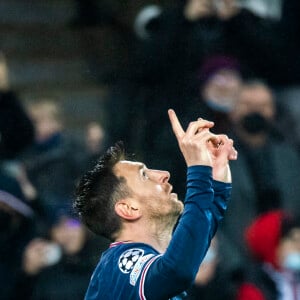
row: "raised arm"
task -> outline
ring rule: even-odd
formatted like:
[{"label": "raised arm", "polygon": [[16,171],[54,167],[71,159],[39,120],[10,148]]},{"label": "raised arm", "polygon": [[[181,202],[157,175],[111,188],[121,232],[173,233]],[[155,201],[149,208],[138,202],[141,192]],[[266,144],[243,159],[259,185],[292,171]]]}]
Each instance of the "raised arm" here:
[{"label": "raised arm", "polygon": [[[223,213],[214,203],[214,196],[212,172],[212,167],[215,162],[215,158],[211,152],[213,148],[223,147],[224,138],[213,134],[209,130],[213,125],[213,123],[202,119],[190,123],[186,131],[183,130],[174,111],[169,109],[170,121],[181,151],[188,167],[187,176],[187,193],[185,201],[185,208],[169,245],[165,253],[161,256],[154,258],[148,268],[145,278],[144,291],[147,299],[167,299],[179,293],[188,287],[193,281],[202,260],[209,246],[211,240],[216,230]],[[232,186],[228,183],[222,183],[229,188]]]}]

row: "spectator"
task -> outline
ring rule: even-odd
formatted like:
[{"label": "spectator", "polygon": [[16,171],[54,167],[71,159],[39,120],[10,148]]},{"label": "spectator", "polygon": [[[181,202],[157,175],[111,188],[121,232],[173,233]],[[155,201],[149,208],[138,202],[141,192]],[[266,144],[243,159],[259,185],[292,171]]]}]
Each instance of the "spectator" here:
[{"label": "spectator", "polygon": [[246,243],[255,263],[252,268],[248,265],[247,271],[248,271],[246,279],[241,285],[237,294],[236,300],[277,300],[281,299],[294,300],[300,299],[300,282],[299,278],[300,264],[300,223],[299,219],[292,217],[292,215],[281,210],[276,210],[265,213],[255,218],[245,232]]},{"label": "spectator", "polygon": [[[278,18],[266,18],[253,12],[249,1],[225,0],[214,1],[204,0],[189,0],[180,2],[175,8],[164,9],[149,21],[149,26],[145,25],[147,38],[140,41],[138,55],[134,56],[133,69],[140,83],[141,78],[146,82],[156,83],[163,82],[170,85],[172,81],[174,87],[185,82],[184,86],[188,86],[191,76],[196,70],[197,66],[201,65],[208,55],[224,54],[236,57],[252,76],[263,78],[271,84],[281,85],[299,81],[299,72],[297,72],[297,51],[291,50],[295,44],[295,33],[299,31],[296,16],[298,11],[296,2],[290,5],[289,1],[284,1],[283,15],[282,20]],[[292,23],[296,26],[291,28]],[[269,54],[272,48],[272,55]]]},{"label": "spectator", "polygon": [[193,115],[192,118],[199,116],[214,121],[216,125],[214,129],[217,132],[228,132],[230,129],[229,114],[232,110],[237,100],[237,97],[242,84],[242,79],[241,68],[237,60],[229,56],[223,56],[212,56],[206,59],[199,71],[198,76],[199,87],[198,88],[198,96],[192,106],[191,105],[189,114]]},{"label": "spectator", "polygon": [[19,157],[26,149],[32,145],[34,138],[34,128],[32,123],[17,95],[17,94],[10,90],[2,85],[4,80],[2,72],[3,65],[1,54],[0,55],[0,134],[0,165],[1,171],[5,176],[12,177],[18,182],[27,201],[36,198],[36,192],[28,178],[25,170],[19,161]]},{"label": "spectator", "polygon": [[[154,16],[149,22],[149,26],[144,25],[147,38],[142,40],[138,40],[138,52],[133,58],[133,71],[140,82],[155,84],[163,82],[168,87],[171,83],[175,89],[177,83],[182,87],[187,86],[193,72],[198,65],[201,64],[203,58],[209,54],[217,52],[217,49],[223,49],[223,43],[220,33],[221,26],[219,20],[214,17],[214,8],[211,1],[203,0],[190,0],[186,1],[178,1],[174,7],[166,9],[162,9],[155,19]],[[168,88],[172,89],[172,85]]]},{"label": "spectator", "polygon": [[32,143],[34,134],[33,126],[18,98],[17,95],[6,87],[3,60],[0,64],[1,89],[0,94],[0,246],[0,279],[1,299],[6,300],[10,299],[18,281],[21,271],[22,252],[25,246],[35,233],[35,215],[24,194],[25,182],[23,186],[12,174],[12,170],[15,166],[14,161],[20,153]]},{"label": "spectator", "polygon": [[24,164],[29,177],[37,191],[42,206],[47,213],[51,213],[52,208],[63,203],[70,203],[76,180],[80,172],[84,169],[84,165],[86,158],[84,147],[82,146],[68,134],[63,125],[62,114],[60,107],[53,100],[41,99],[40,101],[29,104],[27,108],[30,116],[33,121],[35,128],[35,143],[23,156],[22,160]]},{"label": "spectator", "polygon": [[232,134],[235,140],[235,144],[239,152],[239,164],[232,163],[232,174],[235,184],[232,195],[232,201],[228,211],[228,217],[223,224],[223,228],[229,239],[237,245],[245,253],[244,245],[242,242],[243,233],[246,227],[250,224],[251,220],[260,213],[268,211],[272,209],[283,208],[288,211],[300,211],[299,203],[300,181],[298,174],[298,169],[300,166],[300,160],[297,152],[290,143],[281,136],[276,129],[276,105],[274,97],[269,87],[258,81],[245,83],[241,90],[235,107],[230,116],[233,131]]},{"label": "spectator", "polygon": [[85,136],[85,140],[87,151],[87,166],[93,165],[102,153],[104,148],[105,140],[105,133],[103,128],[100,123],[94,122],[89,122],[86,128]]},{"label": "spectator", "polygon": [[38,237],[31,240],[26,247],[23,257],[23,276],[20,280],[14,296],[16,300],[25,297],[29,299],[62,299],[69,300],[83,299],[94,265],[98,261],[101,251],[108,246],[105,239],[97,239],[76,219],[72,215],[67,207],[63,207],[54,209],[52,216],[49,234],[47,237]]}]

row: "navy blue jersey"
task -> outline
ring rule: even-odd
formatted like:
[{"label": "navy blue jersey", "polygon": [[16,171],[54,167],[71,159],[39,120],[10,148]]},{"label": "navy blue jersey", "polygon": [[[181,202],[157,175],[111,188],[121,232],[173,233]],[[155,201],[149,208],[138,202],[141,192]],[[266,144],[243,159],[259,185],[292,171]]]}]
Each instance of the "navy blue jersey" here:
[{"label": "navy blue jersey", "polygon": [[175,300],[184,299],[184,292],[193,282],[200,264],[204,257],[217,228],[218,224],[223,217],[231,191],[231,184],[212,180],[212,168],[207,166],[193,166],[188,168],[187,181],[187,191],[184,210],[168,247],[165,253],[160,253],[150,246],[142,243],[128,243],[124,242],[112,243],[109,249],[104,252],[92,276],[86,295],[85,300],[153,300]]}]

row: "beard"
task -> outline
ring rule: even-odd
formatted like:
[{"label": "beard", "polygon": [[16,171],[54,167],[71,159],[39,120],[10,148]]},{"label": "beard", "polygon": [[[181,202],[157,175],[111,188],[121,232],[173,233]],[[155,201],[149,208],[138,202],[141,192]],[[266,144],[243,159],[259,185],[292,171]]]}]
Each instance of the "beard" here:
[{"label": "beard", "polygon": [[183,211],[184,206],[181,200],[173,200],[173,198],[170,202],[170,206],[169,207],[164,209],[164,208],[160,206],[158,207],[150,206],[148,207],[148,211],[150,218],[150,220],[155,222],[159,226],[165,230],[168,230],[173,231],[177,222]]}]

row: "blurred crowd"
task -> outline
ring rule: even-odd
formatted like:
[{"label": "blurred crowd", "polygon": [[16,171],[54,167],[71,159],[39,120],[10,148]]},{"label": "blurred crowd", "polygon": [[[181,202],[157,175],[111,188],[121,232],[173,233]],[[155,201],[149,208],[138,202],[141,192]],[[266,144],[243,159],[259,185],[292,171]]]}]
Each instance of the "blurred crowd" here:
[{"label": "blurred crowd", "polygon": [[62,107],[55,99],[39,99],[23,105],[14,92],[2,90],[0,94],[1,133],[0,154],[0,231],[1,253],[0,257],[1,299],[83,299],[92,271],[99,258],[100,254],[108,245],[108,241],[103,238],[96,237],[83,226],[73,211],[72,202],[76,181],[82,173],[91,166],[103,150],[104,130],[98,122],[90,122],[85,129],[83,140],[76,138],[64,127]]},{"label": "blurred crowd", "polygon": [[[300,300],[300,104],[300,56],[298,51],[300,31],[300,2],[295,0],[270,1],[264,0],[180,0],[145,5],[136,14],[130,33],[130,61],[111,84],[106,110],[108,121],[104,130],[98,120],[92,120],[86,127],[82,138],[78,139],[65,127],[62,106],[54,99],[44,98],[25,103],[12,91],[1,87],[0,96],[0,273],[1,299],[83,299],[91,274],[102,252],[110,241],[95,236],[82,225],[72,210],[72,198],[77,178],[94,163],[107,145],[122,139],[127,150],[152,168],[158,167],[171,171],[171,181],[182,200],[185,193],[185,166],[177,147],[166,114],[168,108],[174,108],[185,126],[188,121],[201,117],[216,122],[212,132],[228,134],[234,141],[239,154],[238,160],[231,164],[233,182],[232,199],[224,220],[203,262],[187,299],[222,300]],[[95,7],[99,8],[99,2],[91,1],[78,1],[78,18],[75,26],[121,26],[115,20],[107,2],[100,18]]]}]

